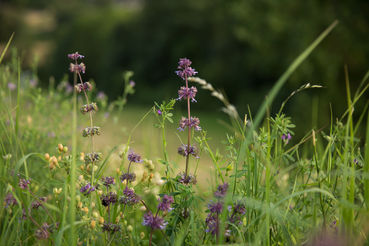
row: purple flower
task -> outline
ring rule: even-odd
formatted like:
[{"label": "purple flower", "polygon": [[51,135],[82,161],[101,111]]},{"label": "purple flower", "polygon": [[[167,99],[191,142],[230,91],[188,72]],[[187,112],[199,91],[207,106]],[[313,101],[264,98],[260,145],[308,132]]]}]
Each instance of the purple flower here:
[{"label": "purple flower", "polygon": [[284,134],[283,134],[281,138],[282,138],[283,141],[285,141],[285,144],[288,144],[289,141],[292,137],[290,133],[286,134],[288,135]]},{"label": "purple flower", "polygon": [[74,60],[81,59],[85,57],[77,52],[74,53],[70,54],[68,54],[68,58]]},{"label": "purple flower", "polygon": [[181,58],[178,63],[178,67],[176,68],[180,69],[176,71],[176,74],[184,80],[187,78],[197,74],[197,72],[191,67],[190,66],[192,62],[189,59],[185,58]]},{"label": "purple flower", "polygon": [[96,190],[96,188],[89,183],[84,186],[80,188],[80,192],[84,194],[84,195],[88,195],[92,192]]},{"label": "purple flower", "polygon": [[179,97],[176,99],[178,100],[190,98],[192,102],[198,102],[195,99],[196,94],[197,92],[197,88],[193,86],[189,88],[182,86],[178,92]]},{"label": "purple flower", "polygon": [[233,208],[233,212],[232,210],[232,206],[230,206],[230,212],[232,212],[230,217],[228,218],[229,222],[233,224],[237,224],[241,223],[242,216],[246,213],[246,209],[244,205],[240,203],[236,203]]},{"label": "purple flower", "polygon": [[82,73],[86,73],[85,72],[86,67],[84,63],[76,64],[70,63],[70,69],[69,67],[70,72]]},{"label": "purple flower", "polygon": [[133,87],[137,84],[132,80],[129,82],[129,84],[132,88]]},{"label": "purple flower", "polygon": [[33,209],[37,209],[43,204],[41,203],[45,203],[47,200],[47,198],[45,197],[41,197],[36,200],[32,202],[31,206]]},{"label": "purple flower", "polygon": [[223,185],[219,185],[217,189],[217,191],[215,191],[214,196],[218,198],[223,198],[225,196],[229,186],[228,183],[224,183]]},{"label": "purple flower", "polygon": [[147,226],[154,230],[155,229],[161,229],[161,230],[165,229],[166,225],[168,224],[164,219],[157,215],[155,217],[151,212],[147,212],[149,213],[144,214],[143,219],[143,223],[141,223],[145,226]]},{"label": "purple flower", "polygon": [[17,201],[11,193],[8,193],[5,198],[4,200],[5,204],[5,208],[8,208],[6,207],[17,205]]},{"label": "purple flower", "polygon": [[120,179],[123,183],[126,179],[128,181],[126,182],[131,182],[135,181],[136,177],[136,174],[134,173],[123,173],[120,177]]},{"label": "purple flower", "polygon": [[221,202],[215,202],[217,203],[212,203],[208,204],[208,207],[211,213],[215,213],[220,214],[222,211],[223,207],[223,203]]},{"label": "purple flower", "polygon": [[19,182],[19,187],[22,189],[28,189],[28,185],[30,184],[30,180],[22,179],[20,179]]},{"label": "purple flower", "polygon": [[83,82],[85,83],[79,83],[76,85],[75,86],[76,91],[79,93],[81,93],[83,91],[88,91],[92,90],[92,86],[91,83],[87,82]]},{"label": "purple flower", "polygon": [[206,227],[206,232],[210,232],[213,235],[217,234],[219,229],[218,230],[219,225],[218,220],[218,216],[213,214],[209,214],[206,219],[205,221],[207,228]]},{"label": "purple flower", "polygon": [[123,195],[124,196],[120,197],[119,202],[123,204],[132,205],[137,204],[140,200],[139,196],[134,192],[134,190],[127,187],[126,187],[124,191],[123,190]]},{"label": "purple flower", "polygon": [[157,113],[158,115],[162,115],[162,111],[159,109],[158,108]]},{"label": "purple flower", "polygon": [[103,206],[109,206],[110,204],[114,204],[118,201],[117,194],[114,192],[109,192],[108,194],[104,195],[101,196],[101,201]]},{"label": "purple flower", "polygon": [[193,155],[195,158],[199,158],[200,157],[196,154],[198,154],[197,149],[195,146],[190,146],[182,144],[178,149],[178,153],[183,156]]},{"label": "purple flower", "polygon": [[196,184],[197,182],[197,181],[196,177],[190,174],[181,173],[179,176],[178,181],[179,182],[186,185],[191,184]]},{"label": "purple flower", "polygon": [[50,235],[50,225],[49,225],[46,223],[44,223],[41,227],[40,229],[36,230],[35,234],[36,238],[38,238],[40,240],[48,239]]},{"label": "purple flower", "polygon": [[[162,211],[167,212],[172,210],[171,205],[174,201],[173,197],[172,196],[164,195],[161,200],[161,201],[158,206],[158,209]],[[160,202],[160,197],[159,200]]]},{"label": "purple flower", "polygon": [[111,185],[115,184],[115,181],[113,177],[109,176],[107,177],[103,177],[102,179],[103,185],[107,187],[108,189]]},{"label": "purple flower", "polygon": [[10,82],[8,84],[8,88],[10,91],[14,91],[17,87],[18,86],[14,83]]},{"label": "purple flower", "polygon": [[179,123],[179,127],[177,129],[183,132],[186,127],[193,128],[197,131],[200,131],[201,129],[200,125],[199,127],[200,122],[199,118],[195,117],[191,117],[190,119],[192,120],[188,120],[187,118],[183,117],[182,118]]},{"label": "purple flower", "polygon": [[129,161],[131,162],[140,163],[142,162],[141,157],[141,156],[137,154],[132,151],[129,151],[128,158]]}]

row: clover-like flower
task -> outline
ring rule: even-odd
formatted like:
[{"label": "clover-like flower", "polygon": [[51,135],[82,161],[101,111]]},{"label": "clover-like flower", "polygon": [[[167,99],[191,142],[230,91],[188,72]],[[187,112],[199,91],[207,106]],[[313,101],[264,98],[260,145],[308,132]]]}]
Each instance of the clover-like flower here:
[{"label": "clover-like flower", "polygon": [[129,150],[128,159],[130,162],[141,163],[142,161],[141,157],[140,155],[135,153],[131,150],[130,152]]}]

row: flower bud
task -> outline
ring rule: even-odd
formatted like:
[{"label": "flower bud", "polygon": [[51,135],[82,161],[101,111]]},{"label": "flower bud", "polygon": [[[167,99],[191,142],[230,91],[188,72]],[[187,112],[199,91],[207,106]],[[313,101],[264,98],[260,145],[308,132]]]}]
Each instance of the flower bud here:
[{"label": "flower bud", "polygon": [[50,155],[47,153],[46,152],[44,156],[47,161],[50,159]]},{"label": "flower bud", "polygon": [[99,223],[102,224],[104,223],[104,218],[102,217],[99,218]]},{"label": "flower bud", "polygon": [[65,153],[69,152],[68,151],[68,147],[66,146],[64,146],[63,151]]},{"label": "flower bud", "polygon": [[90,224],[91,229],[94,229],[96,225],[96,221],[94,220],[92,220]]},{"label": "flower bud", "polygon": [[145,236],[145,233],[143,232],[140,233],[140,237],[142,240]]},{"label": "flower bud", "polygon": [[133,227],[130,225],[127,226],[127,231],[130,232],[134,231],[133,230]]},{"label": "flower bud", "polygon": [[64,147],[63,146],[62,144],[58,144],[58,148],[59,152],[62,152]]},{"label": "flower bud", "polygon": [[99,218],[99,214],[95,211],[94,210],[93,215],[95,218]]}]

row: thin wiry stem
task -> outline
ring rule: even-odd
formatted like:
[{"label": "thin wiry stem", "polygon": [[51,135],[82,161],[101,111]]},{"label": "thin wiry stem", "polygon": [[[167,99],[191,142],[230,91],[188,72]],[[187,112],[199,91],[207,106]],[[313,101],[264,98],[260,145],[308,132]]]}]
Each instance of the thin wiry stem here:
[{"label": "thin wiry stem", "polygon": [[[185,173],[185,177],[186,179],[188,174],[189,156],[190,150],[191,132],[191,128],[192,127],[188,126],[188,142],[187,147],[186,164]],[[188,117],[188,121],[190,121],[190,98],[191,97],[187,96],[187,105]],[[187,92],[188,90],[188,82],[187,75],[185,75],[186,87]]]}]

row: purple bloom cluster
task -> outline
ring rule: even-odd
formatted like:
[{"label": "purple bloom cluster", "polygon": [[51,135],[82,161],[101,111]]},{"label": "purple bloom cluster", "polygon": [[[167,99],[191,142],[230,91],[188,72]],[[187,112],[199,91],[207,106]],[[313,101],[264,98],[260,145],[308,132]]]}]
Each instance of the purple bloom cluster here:
[{"label": "purple bloom cluster", "polygon": [[105,177],[102,178],[103,185],[107,187],[108,189],[111,185],[115,184],[115,181],[113,177],[109,176]]},{"label": "purple bloom cluster", "polygon": [[68,58],[76,61],[77,59],[81,59],[85,57],[77,52],[74,52],[76,53],[68,54]]},{"label": "purple bloom cluster", "polygon": [[231,214],[228,219],[230,223],[234,224],[238,224],[241,223],[242,216],[245,215],[246,211],[246,209],[244,205],[240,203],[236,203],[233,207],[231,206],[228,207],[229,212],[231,212]]},{"label": "purple bloom cluster", "polygon": [[196,184],[197,182],[197,181],[196,177],[190,174],[180,173],[182,174],[179,174],[178,182],[186,185],[191,184]]},{"label": "purple bloom cluster", "polygon": [[192,102],[197,102],[195,98],[195,97],[197,93],[197,88],[193,86],[191,87],[187,87],[184,86],[180,87],[180,90],[178,90],[178,96],[180,96],[176,99],[178,100],[190,98]]},{"label": "purple bloom cluster", "polygon": [[10,193],[8,193],[5,198],[4,200],[5,204],[5,208],[8,208],[6,207],[17,205],[17,201],[14,196]]},{"label": "purple bloom cluster", "polygon": [[89,183],[84,186],[80,188],[80,192],[84,194],[84,195],[88,195],[92,192],[96,190],[96,188]]},{"label": "purple bloom cluster", "polygon": [[36,229],[35,235],[37,239],[41,240],[48,239],[50,235],[50,227],[47,223],[43,223],[45,224],[42,224],[41,228],[37,230]]},{"label": "purple bloom cluster", "polygon": [[31,183],[30,180],[22,179],[20,179],[19,182],[19,187],[22,189],[28,189],[29,184]]},{"label": "purple bloom cluster", "polygon": [[130,151],[128,155],[128,160],[131,162],[140,163],[142,162],[141,157],[140,155],[135,153],[132,151]]},{"label": "purple bloom cluster", "polygon": [[110,232],[112,233],[120,231],[121,227],[120,229],[120,225],[111,223],[104,223],[102,229],[104,231]]},{"label": "purple bloom cluster", "polygon": [[47,198],[45,197],[41,197],[36,200],[32,202],[31,206],[33,209],[37,209],[43,204],[41,203],[45,203],[47,200]]},{"label": "purple bloom cluster", "polygon": [[223,198],[226,194],[229,186],[228,183],[224,183],[223,185],[219,185],[217,189],[214,193],[214,196],[217,198]]},{"label": "purple bloom cluster", "polygon": [[192,62],[189,59],[185,58],[181,58],[178,63],[178,69],[176,72],[176,74],[184,80],[187,78],[197,74],[197,72],[191,67],[190,66]]},{"label": "purple bloom cluster", "polygon": [[17,87],[18,86],[14,83],[10,82],[8,84],[8,88],[10,91],[14,91]]},{"label": "purple bloom cluster", "polygon": [[111,204],[115,204],[117,201],[118,200],[117,195],[115,192],[109,192],[108,194],[104,195],[101,196],[101,201],[103,206],[109,206]]},{"label": "purple bloom cluster", "polygon": [[161,198],[161,202],[159,197],[159,200],[160,202],[158,206],[158,209],[164,212],[167,212],[172,210],[171,205],[174,201],[173,197],[171,196],[165,195]]},{"label": "purple bloom cluster", "polygon": [[136,174],[134,173],[123,173],[120,177],[121,182],[124,182],[126,180],[127,182],[131,182],[135,181],[136,177]]},{"label": "purple bloom cluster", "polygon": [[75,86],[75,90],[79,93],[81,93],[83,91],[88,91],[92,90],[92,86],[89,82],[85,82],[83,83],[79,83],[76,85]]},{"label": "purple bloom cluster", "polygon": [[128,205],[132,205],[136,204],[140,201],[140,197],[134,192],[134,190],[127,187],[126,187],[124,191],[123,190],[123,195],[119,200],[120,203]]},{"label": "purple bloom cluster", "polygon": [[70,63],[70,69],[69,67],[70,72],[82,73],[86,73],[85,72],[86,67],[84,63],[76,64]]},{"label": "purple bloom cluster", "polygon": [[182,117],[179,123],[179,125],[178,130],[183,131],[186,127],[193,128],[197,131],[200,131],[201,129],[200,125],[199,127],[200,122],[199,118],[195,117],[191,117],[190,120],[188,118]]},{"label": "purple bloom cluster", "polygon": [[98,111],[98,107],[96,103],[90,103],[92,104],[87,104],[82,106],[80,109],[80,110],[83,114],[87,113],[91,111],[96,111],[94,112]]},{"label": "purple bloom cluster", "polygon": [[195,146],[190,146],[182,144],[179,148],[178,146],[178,153],[183,156],[187,156],[192,155],[196,158],[199,158],[197,149]]},{"label": "purple bloom cluster", "polygon": [[168,223],[161,217],[157,215],[155,216],[149,211],[148,213],[144,214],[143,221],[142,225],[150,227],[152,230],[157,229],[161,229],[161,230],[165,229],[165,228]]}]

